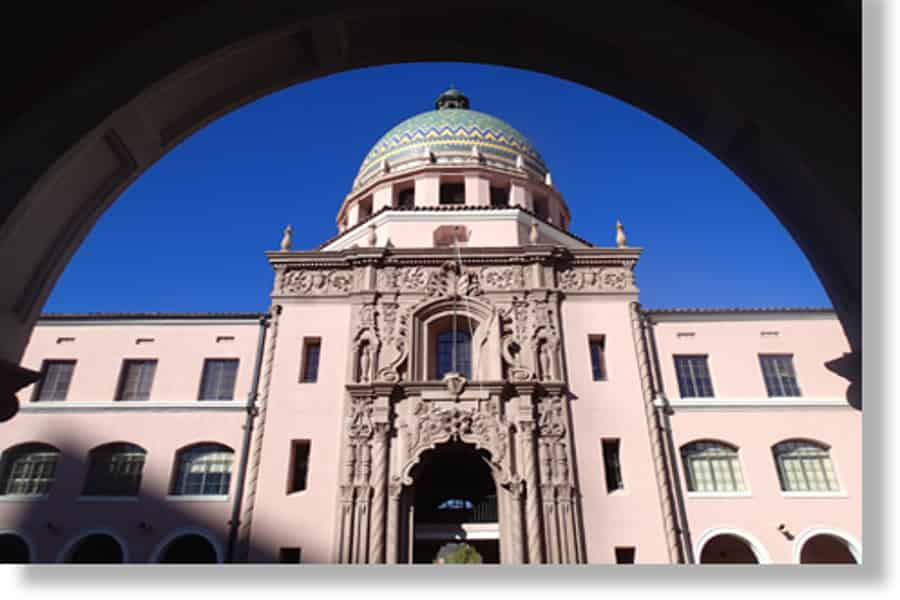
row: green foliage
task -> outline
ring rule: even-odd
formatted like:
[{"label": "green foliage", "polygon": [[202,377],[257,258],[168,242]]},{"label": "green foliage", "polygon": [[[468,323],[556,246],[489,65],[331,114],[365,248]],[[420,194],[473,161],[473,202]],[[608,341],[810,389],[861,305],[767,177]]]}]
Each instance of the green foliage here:
[{"label": "green foliage", "polygon": [[447,544],[439,550],[438,555],[434,562],[441,564],[482,564],[482,558],[480,554],[475,548],[468,544],[463,543],[461,544]]}]

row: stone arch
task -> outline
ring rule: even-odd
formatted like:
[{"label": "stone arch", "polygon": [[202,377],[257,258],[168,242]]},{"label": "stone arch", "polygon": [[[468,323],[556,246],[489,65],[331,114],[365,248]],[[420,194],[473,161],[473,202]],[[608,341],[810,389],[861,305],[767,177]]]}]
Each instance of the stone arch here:
[{"label": "stone arch", "polygon": [[96,528],[81,531],[70,539],[62,549],[58,555],[57,562],[62,563],[69,562],[74,552],[78,549],[81,544],[94,536],[101,536],[110,538],[117,543],[121,553],[121,563],[129,563],[129,549],[125,540],[114,530],[107,528]]},{"label": "stone arch", "polygon": [[[33,541],[29,535],[22,531],[14,529],[0,529],[0,551],[4,550],[3,546],[3,542],[7,542],[11,546],[15,545],[17,540],[23,546],[27,554],[26,560],[22,561],[13,561],[12,558],[21,558],[18,556],[6,556],[0,553],[0,563],[32,563],[36,561],[37,557],[37,552]],[[18,554],[18,548],[12,547],[10,554]]]},{"label": "stone arch", "polygon": [[210,545],[215,553],[217,563],[222,563],[224,559],[224,553],[218,538],[206,529],[194,527],[187,527],[175,530],[166,535],[155,547],[150,556],[150,562],[155,563],[161,562],[166,552],[172,544],[187,536],[196,536],[204,538]]},{"label": "stone arch", "polygon": [[813,526],[802,531],[795,539],[792,549],[792,561],[796,564],[802,564],[801,562],[803,549],[806,544],[818,536],[829,536],[838,540],[844,544],[858,565],[862,563],[862,547],[858,540],[845,531],[837,528],[822,526]]},{"label": "stone arch", "polygon": [[731,527],[717,527],[706,530],[697,540],[694,552],[695,560],[700,563],[702,555],[704,549],[711,541],[720,536],[728,536],[736,538],[745,544],[750,550],[759,564],[770,564],[771,560],[768,553],[765,548],[759,540],[749,533],[739,529]]}]

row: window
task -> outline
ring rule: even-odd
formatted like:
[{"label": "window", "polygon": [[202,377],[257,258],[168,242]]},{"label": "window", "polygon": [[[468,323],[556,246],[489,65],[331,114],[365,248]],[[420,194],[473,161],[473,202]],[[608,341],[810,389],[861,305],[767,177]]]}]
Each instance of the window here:
[{"label": "window", "polygon": [[233,458],[233,450],[221,444],[206,443],[194,445],[180,451],[176,458],[176,472],[173,480],[172,495],[228,495]]},{"label": "window", "polygon": [[509,206],[509,197],[510,193],[508,188],[496,187],[491,186],[490,189],[490,206],[496,208],[505,208]]},{"label": "window", "polygon": [[74,370],[75,360],[45,360],[42,365],[40,382],[37,389],[34,401],[65,401]]},{"label": "window", "polygon": [[465,203],[465,187],[464,183],[442,183],[440,186],[440,190],[439,203],[442,205],[459,205]]},{"label": "window", "polygon": [[616,547],[615,550],[616,564],[633,564],[635,561],[635,547]]},{"label": "window", "polygon": [[119,496],[131,496],[138,495],[146,453],[144,449],[136,445],[128,443],[113,443],[94,448],[89,455],[89,470],[82,495]]},{"label": "window", "polygon": [[303,356],[301,368],[301,382],[316,382],[318,373],[321,344],[320,338],[305,338],[303,345]]},{"label": "window", "polygon": [[727,492],[744,491],[743,479],[736,449],[717,442],[696,442],[687,445],[681,450],[687,475],[688,490],[695,492]]},{"label": "window", "polygon": [[236,376],[239,362],[237,359],[206,359],[204,364],[199,400],[233,400]]},{"label": "window", "polygon": [[549,210],[547,198],[544,196],[533,196],[533,211],[536,217],[546,221],[549,216]]},{"label": "window", "polygon": [[290,475],[288,485],[288,493],[305,490],[307,487],[307,478],[309,461],[310,445],[310,440],[294,440],[291,444],[291,454]]},{"label": "window", "polygon": [[43,443],[26,443],[9,449],[3,453],[0,468],[0,495],[15,495],[36,496],[48,494],[55,477],[55,473],[59,452],[56,448]]},{"label": "window", "polygon": [[124,361],[117,395],[116,399],[121,401],[136,400],[148,400],[149,398],[157,361],[145,359],[141,360],[128,360]]},{"label": "window", "polygon": [[713,397],[714,394],[707,362],[707,355],[682,355],[675,357],[675,365],[679,388],[681,398]]},{"label": "window", "polygon": [[409,188],[407,189],[400,190],[398,194],[397,207],[403,209],[412,209],[415,205],[415,195],[414,188]]},{"label": "window", "polygon": [[436,335],[436,379],[441,380],[447,373],[456,372],[471,380],[471,337],[467,331],[455,330],[449,330]]},{"label": "window", "polygon": [[599,335],[597,336],[589,336],[589,347],[593,381],[606,380],[605,357],[605,336]]},{"label": "window", "polygon": [[801,396],[793,365],[792,356],[788,354],[780,355],[760,355],[759,359],[764,379],[769,397],[797,397]]},{"label": "window", "polygon": [[607,490],[610,492],[624,488],[621,474],[620,457],[620,439],[607,439],[602,442],[603,455]]},{"label": "window", "polygon": [[836,491],[840,489],[833,467],[828,448],[824,446],[803,440],[790,440],[778,444],[773,447],[774,454],[782,491],[808,492],[825,491]]},{"label": "window", "polygon": [[358,206],[358,222],[361,222],[369,218],[372,214],[372,210],[373,202],[371,197],[367,197],[360,200]]},{"label": "window", "polygon": [[279,562],[285,564],[297,564],[301,563],[301,548],[297,547],[281,547],[279,553]]}]

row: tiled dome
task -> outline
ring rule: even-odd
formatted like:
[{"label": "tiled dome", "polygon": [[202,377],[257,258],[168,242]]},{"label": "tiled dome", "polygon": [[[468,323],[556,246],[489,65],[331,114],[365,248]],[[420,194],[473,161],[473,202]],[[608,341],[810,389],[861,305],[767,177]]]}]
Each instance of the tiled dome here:
[{"label": "tiled dome", "polygon": [[452,151],[458,154],[470,153],[475,145],[486,161],[496,157],[514,165],[520,155],[525,167],[542,177],[546,174],[547,169],[541,156],[524,135],[503,121],[493,116],[469,109],[468,97],[451,87],[436,100],[436,109],[416,115],[399,123],[377,141],[367,155],[360,168],[354,187],[366,184],[381,172],[383,159],[393,165],[408,159],[422,156],[426,148],[437,156],[442,152]]}]

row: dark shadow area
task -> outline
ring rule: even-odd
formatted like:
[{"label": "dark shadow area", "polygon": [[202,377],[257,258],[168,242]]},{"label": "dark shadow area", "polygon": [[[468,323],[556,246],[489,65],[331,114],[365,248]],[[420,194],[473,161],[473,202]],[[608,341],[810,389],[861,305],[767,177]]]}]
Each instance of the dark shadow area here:
[{"label": "dark shadow area", "polygon": [[844,541],[834,536],[822,534],[813,537],[806,541],[801,551],[800,560],[801,564],[858,564]]},{"label": "dark shadow area", "polygon": [[724,534],[715,536],[704,545],[699,562],[703,564],[755,564],[759,562],[756,556],[748,544],[737,536]]}]

